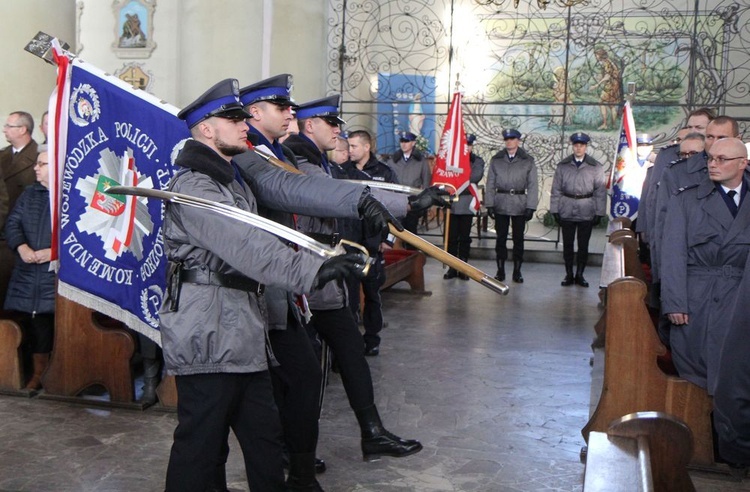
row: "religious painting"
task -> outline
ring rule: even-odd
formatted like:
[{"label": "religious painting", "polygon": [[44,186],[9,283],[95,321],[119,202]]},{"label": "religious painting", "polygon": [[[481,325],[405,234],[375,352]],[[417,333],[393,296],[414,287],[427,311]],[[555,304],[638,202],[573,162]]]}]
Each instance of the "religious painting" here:
[{"label": "religious painting", "polygon": [[435,77],[424,75],[392,74],[378,73],[378,92],[377,109],[378,117],[377,148],[379,154],[391,154],[399,149],[399,138],[402,133],[409,132],[417,135],[417,148],[426,154],[431,154],[434,150],[432,144],[435,140]]},{"label": "religious painting", "polygon": [[156,0],[115,0],[113,7],[116,21],[115,32],[115,40],[113,44],[113,49],[119,58],[148,58],[156,46],[153,40],[153,16]]}]

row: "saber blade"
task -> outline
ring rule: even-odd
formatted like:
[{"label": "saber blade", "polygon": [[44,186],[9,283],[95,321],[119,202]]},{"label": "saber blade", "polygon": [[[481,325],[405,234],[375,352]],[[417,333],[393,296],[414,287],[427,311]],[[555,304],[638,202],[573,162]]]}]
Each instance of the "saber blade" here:
[{"label": "saber blade", "polygon": [[[119,186],[112,186],[105,191],[109,194],[115,194],[139,196],[158,199],[214,212],[250,225],[257,227],[309,250],[323,257],[331,258],[345,252],[342,242],[334,249],[295,230],[253,213],[224,204],[189,195],[147,188]],[[364,247],[355,243],[346,242],[364,252],[366,261],[363,271],[367,275],[371,261]]]}]

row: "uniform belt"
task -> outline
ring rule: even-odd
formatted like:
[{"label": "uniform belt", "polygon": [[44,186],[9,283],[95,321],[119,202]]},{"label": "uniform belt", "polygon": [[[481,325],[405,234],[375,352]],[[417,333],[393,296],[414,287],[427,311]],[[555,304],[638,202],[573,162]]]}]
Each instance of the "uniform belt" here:
[{"label": "uniform belt", "polygon": [[507,190],[497,188],[495,189],[496,193],[506,194],[513,195],[524,195],[528,194],[526,189],[521,190],[517,190],[513,189]]},{"label": "uniform belt", "polygon": [[721,266],[714,267],[702,266],[688,266],[688,273],[694,275],[702,275],[717,276],[739,278],[743,277],[744,269],[728,265]]},{"label": "uniform belt", "polygon": [[321,243],[332,246],[336,246],[338,244],[340,237],[339,233],[328,234],[316,233],[305,232],[306,235],[312,238]]},{"label": "uniform belt", "polygon": [[562,195],[565,197],[573,199],[584,199],[593,197],[593,193],[585,194],[574,194],[564,193],[563,191]]},{"label": "uniform belt", "polygon": [[263,295],[266,286],[254,280],[240,275],[226,274],[200,269],[182,269],[179,274],[181,282],[205,285],[213,285]]}]

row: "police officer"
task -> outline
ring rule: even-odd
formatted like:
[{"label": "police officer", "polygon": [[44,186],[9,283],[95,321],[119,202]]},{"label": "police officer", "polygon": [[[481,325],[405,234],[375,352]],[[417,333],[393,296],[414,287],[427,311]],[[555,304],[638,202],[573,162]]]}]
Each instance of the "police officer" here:
[{"label": "police officer", "polygon": [[[395,152],[391,157],[387,163],[394,171],[400,184],[417,188],[426,188],[430,186],[432,178],[432,174],[426,158],[416,147],[417,135],[411,132],[403,132],[400,137],[400,150]],[[416,234],[419,220],[421,213],[410,211],[404,219],[403,223],[406,230]]]},{"label": "police officer", "polygon": [[[268,370],[262,296],[265,284],[300,293],[357,271],[362,262],[351,256],[339,256],[328,260],[284,247],[276,237],[256,228],[240,226],[230,218],[184,205],[167,204],[163,229],[166,254],[171,263],[169,289],[159,312],[166,371],[175,376],[178,393],[178,419],[166,477],[166,491],[205,491],[213,480],[229,427],[235,432],[243,451],[248,482],[252,490],[282,490],[284,486],[281,450],[281,429]],[[170,191],[188,194],[249,211],[256,211],[255,197],[241,180],[233,157],[246,151],[247,114],[243,109],[236,79],[225,79],[212,87],[178,114],[190,129],[193,139],[187,141],[175,164],[180,168],[169,184]]]},{"label": "police officer", "polygon": [[[383,455],[398,457],[408,456],[422,450],[420,441],[403,439],[387,431],[383,426],[374,401],[374,393],[370,371],[364,352],[364,342],[351,311],[347,306],[347,297],[343,283],[332,282],[311,295],[309,301],[313,316],[309,323],[327,343],[335,356],[350,405],[356,415],[361,431],[361,448],[365,460],[375,459]],[[340,132],[339,125],[345,124],[339,115],[340,96],[336,95],[303,104],[296,110],[301,134],[289,137],[285,142],[296,154],[300,170],[310,175],[330,176],[330,166],[325,152],[334,148]],[[310,216],[298,218],[298,229],[323,241],[336,230],[335,221]]]},{"label": "police officer", "polygon": [[537,171],[534,159],[520,145],[521,133],[515,129],[507,129],[502,132],[505,148],[492,157],[486,184],[485,203],[489,216],[495,219],[495,227],[497,232],[496,251],[496,258],[498,270],[496,276],[498,280],[505,280],[505,271],[504,264],[507,258],[507,237],[509,226],[512,225],[513,254],[514,267],[512,277],[514,282],[523,283],[521,271],[524,254],[524,235],[525,223],[531,220],[538,204],[538,190]]},{"label": "police officer", "polygon": [[[550,212],[562,229],[563,241],[563,252],[566,274],[561,286],[569,286],[574,283],[584,287],[590,286],[583,276],[588,257],[588,246],[593,227],[598,224],[605,215],[606,201],[604,166],[586,152],[590,138],[586,133],[578,132],[571,135],[570,140],[573,146],[573,154],[563,159],[557,166],[553,180],[550,203]],[[575,277],[573,273],[574,253],[573,248],[576,238],[578,246]]]}]

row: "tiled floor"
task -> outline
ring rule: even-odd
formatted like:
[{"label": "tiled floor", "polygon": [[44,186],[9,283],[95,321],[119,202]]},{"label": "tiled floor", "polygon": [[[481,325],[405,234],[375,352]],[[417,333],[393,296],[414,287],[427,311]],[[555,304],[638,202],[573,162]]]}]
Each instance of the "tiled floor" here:
[{"label": "tiled floor", "polygon": [[[387,429],[404,437],[421,439],[425,450],[405,459],[386,458],[375,463],[363,463],[359,449],[358,429],[337,374],[332,377],[321,422],[318,455],[328,462],[328,471],[319,478],[326,491],[576,491],[582,488],[583,467],[578,456],[584,442],[579,430],[588,420],[592,374],[590,363],[593,326],[600,315],[596,288],[560,287],[562,265],[533,263],[524,265],[525,284],[512,284],[509,296],[501,297],[476,283],[442,279],[442,267],[431,259],[426,266],[426,283],[433,295],[423,297],[392,291],[385,295],[385,315],[390,325],[384,330],[381,355],[369,360],[375,384],[376,401]],[[47,400],[0,396],[0,491],[162,491],[176,415],[149,409],[143,412],[119,409],[105,410]],[[750,483],[733,483],[715,475],[693,476],[699,492],[750,490]],[[247,491],[239,447],[233,439],[227,476],[231,491]],[[473,264],[494,274],[494,261],[476,260]],[[599,268],[589,270],[589,281],[598,279]]]}]

